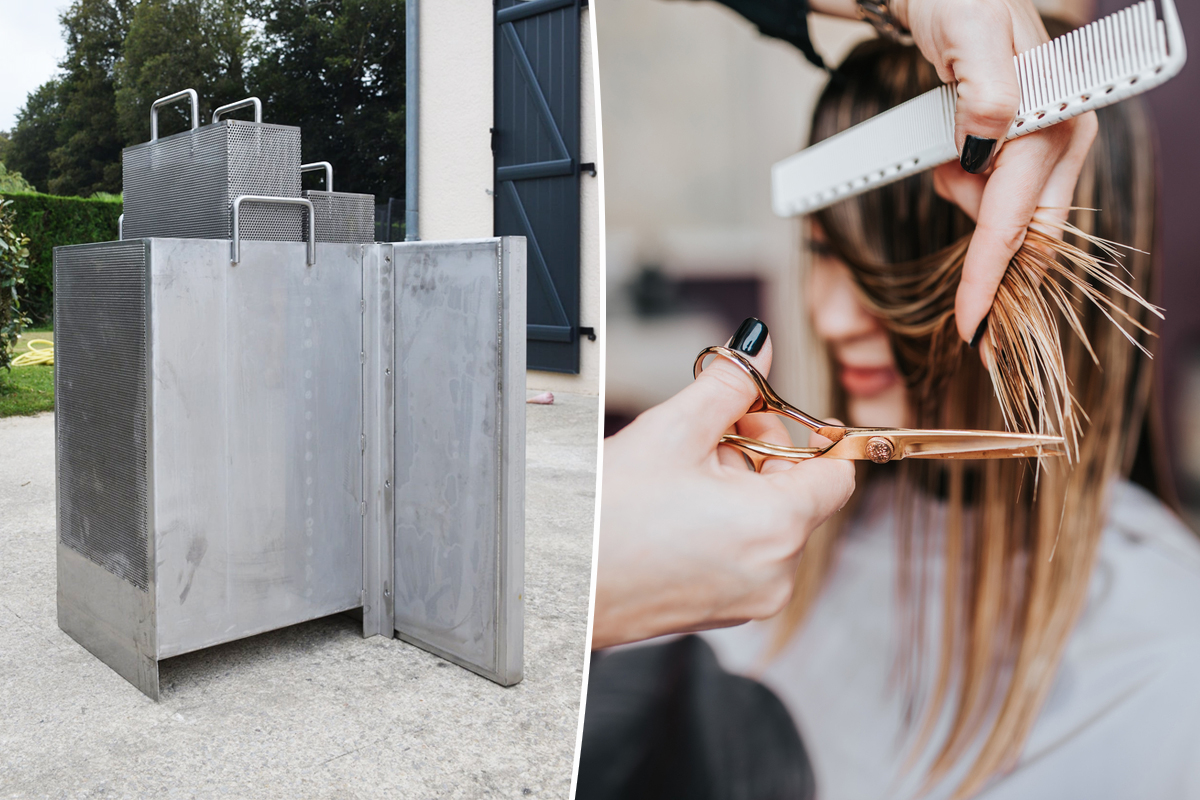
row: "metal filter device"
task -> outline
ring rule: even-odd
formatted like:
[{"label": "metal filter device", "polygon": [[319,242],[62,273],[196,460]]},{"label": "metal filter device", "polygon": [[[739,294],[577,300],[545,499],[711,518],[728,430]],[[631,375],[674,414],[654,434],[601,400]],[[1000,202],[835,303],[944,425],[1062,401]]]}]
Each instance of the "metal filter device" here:
[{"label": "metal filter device", "polygon": [[[1178,74],[1187,59],[1181,23],[1172,0],[1161,0],[1162,20],[1156,18],[1153,0],[1144,1],[1014,57],[1021,94],[1020,109],[1005,138],[1010,140],[1154,88]],[[772,169],[772,206],[781,218],[806,214],[958,158],[953,135],[956,98],[954,86],[942,86],[867,120],[775,164]]]},{"label": "metal filter device", "polygon": [[[121,235],[124,240],[149,237],[230,239],[232,235],[231,205],[239,195],[301,197],[301,139],[299,127],[262,123],[262,108],[258,98],[250,98],[216,109],[210,125],[200,126],[196,90],[189,89],[155,100],[151,110],[151,141],[126,148],[122,153],[124,212]],[[301,241],[304,237],[302,212],[299,208],[261,206],[248,210],[241,227],[246,238],[273,241]],[[158,138],[158,109],[181,100],[190,100],[191,130]],[[232,110],[253,107],[256,119],[252,122],[222,118]]]},{"label": "metal filter device", "polygon": [[[300,197],[297,130],[294,197],[264,195],[273,177],[270,146],[229,153],[243,132],[260,144],[275,136],[239,123],[218,124],[140,146],[145,178],[128,197],[146,209],[184,183],[180,175],[211,175],[199,154],[213,155],[252,177],[233,198],[219,180],[203,202],[177,197],[152,215],[130,207],[121,241],[55,248],[58,623],[60,628],[147,695],[158,698],[161,660],[329,614],[361,609],[364,635],[397,636],[500,683],[516,684],[523,676],[525,241],[519,237],[451,242],[329,242],[317,198]],[[297,242],[265,239],[254,210],[286,221]],[[185,235],[182,218],[194,212],[212,227]],[[362,234],[349,223],[337,236]]]},{"label": "metal filter device", "polygon": [[337,242],[374,242],[374,195],[333,191],[333,166],[328,162],[322,161],[301,165],[301,172],[321,171],[325,177],[325,190],[304,190],[302,195],[312,203],[316,225],[316,237],[318,241]]}]

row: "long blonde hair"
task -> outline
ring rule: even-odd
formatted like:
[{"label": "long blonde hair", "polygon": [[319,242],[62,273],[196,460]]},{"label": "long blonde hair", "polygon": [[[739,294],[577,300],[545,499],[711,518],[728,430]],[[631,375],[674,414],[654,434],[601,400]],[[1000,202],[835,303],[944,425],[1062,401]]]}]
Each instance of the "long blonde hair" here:
[{"label": "long blonde hair", "polygon": [[[962,212],[936,195],[929,172],[836,205],[817,214],[833,249],[850,267],[865,305],[887,328],[918,427],[1000,429],[1008,426],[1061,432],[1073,441],[1073,459],[1048,459],[1037,468],[1023,460],[967,462],[910,461],[862,471],[860,482],[888,473],[896,475],[900,550],[897,584],[905,633],[897,660],[913,708],[910,764],[923,752],[944,709],[952,708],[952,722],[926,777],[926,789],[945,777],[970,749],[977,752],[954,797],[969,797],[1017,760],[1053,681],[1067,639],[1084,604],[1114,477],[1130,475],[1153,389],[1147,356],[1153,345],[1153,311],[1139,299],[1154,293],[1151,251],[1155,233],[1156,178],[1150,125],[1136,100],[1100,111],[1100,131],[1078,186],[1075,205],[1096,211],[1076,212],[1064,243],[1032,232],[1010,267],[988,322],[996,360],[985,368],[954,334],[953,304],[972,224]],[[940,84],[935,71],[914,48],[874,39],[857,47],[835,73],[814,114],[813,141],[820,140]],[[776,651],[800,628],[835,562],[840,526],[836,521],[811,536],[799,568],[796,591],[777,628]],[[939,495],[947,505],[940,554],[929,554],[930,535],[920,523]],[[1129,290],[1104,267],[1114,259],[1105,240],[1136,247],[1123,260]],[[933,574],[940,574],[941,620],[924,619]],[[937,653],[924,654],[925,625],[940,624]],[[928,574],[930,558],[940,558],[941,570]],[[844,414],[844,399],[835,392],[834,406]]]}]

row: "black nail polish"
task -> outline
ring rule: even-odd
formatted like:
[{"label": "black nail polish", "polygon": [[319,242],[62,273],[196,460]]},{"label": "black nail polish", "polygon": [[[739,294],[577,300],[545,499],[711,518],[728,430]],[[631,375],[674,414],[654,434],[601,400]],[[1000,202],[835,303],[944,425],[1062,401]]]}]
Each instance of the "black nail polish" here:
[{"label": "black nail polish", "polygon": [[987,329],[988,323],[988,319],[986,316],[979,325],[968,345],[973,349],[977,347]]},{"label": "black nail polish", "polygon": [[972,135],[967,135],[964,142],[960,159],[960,164],[965,171],[974,174],[978,174],[987,170],[992,164],[996,149],[997,139],[985,138]]},{"label": "black nail polish", "polygon": [[768,330],[766,325],[758,319],[751,317],[743,321],[731,339],[729,348],[740,351],[752,356],[757,355],[761,350],[768,336]]}]

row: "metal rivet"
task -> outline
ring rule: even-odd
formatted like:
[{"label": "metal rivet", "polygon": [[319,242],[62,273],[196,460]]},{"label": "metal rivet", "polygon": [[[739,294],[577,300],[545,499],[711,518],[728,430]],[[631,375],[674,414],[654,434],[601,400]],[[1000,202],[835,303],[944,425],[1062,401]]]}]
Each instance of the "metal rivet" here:
[{"label": "metal rivet", "polygon": [[866,448],[866,453],[869,459],[875,463],[880,464],[886,463],[890,461],[894,453],[894,445],[888,438],[876,436],[869,439]]}]

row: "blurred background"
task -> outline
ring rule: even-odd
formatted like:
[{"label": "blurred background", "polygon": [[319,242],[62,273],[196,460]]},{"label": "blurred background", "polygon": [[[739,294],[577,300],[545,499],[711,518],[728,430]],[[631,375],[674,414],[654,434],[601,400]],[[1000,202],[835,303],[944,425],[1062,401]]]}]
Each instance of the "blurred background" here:
[{"label": "blurred background", "polygon": [[[761,36],[747,20],[711,0],[607,0],[597,16],[605,171],[607,298],[606,435],[611,435],[640,412],[674,394],[691,380],[692,360],[701,348],[726,341],[743,318],[757,315],[769,325],[776,353],[770,381],[785,397],[811,413],[824,414],[829,378],[807,325],[803,293],[805,262],[802,221],[776,218],[769,206],[770,165],[798,150],[807,139],[810,115],[827,76],[790,44]],[[1200,151],[1193,143],[1200,124],[1200,63],[1194,55],[1180,76],[1145,96],[1158,130],[1162,193],[1159,249],[1163,272],[1159,302],[1166,314],[1158,360],[1166,438],[1179,494],[1192,527],[1200,529],[1200,225]],[[810,26],[815,47],[828,63],[836,65],[854,44],[875,34],[869,25],[812,15]],[[1080,25],[1130,5],[1124,0],[1042,0],[1041,11]],[[1191,3],[1177,3],[1189,43],[1200,43],[1200,11]]]}]

